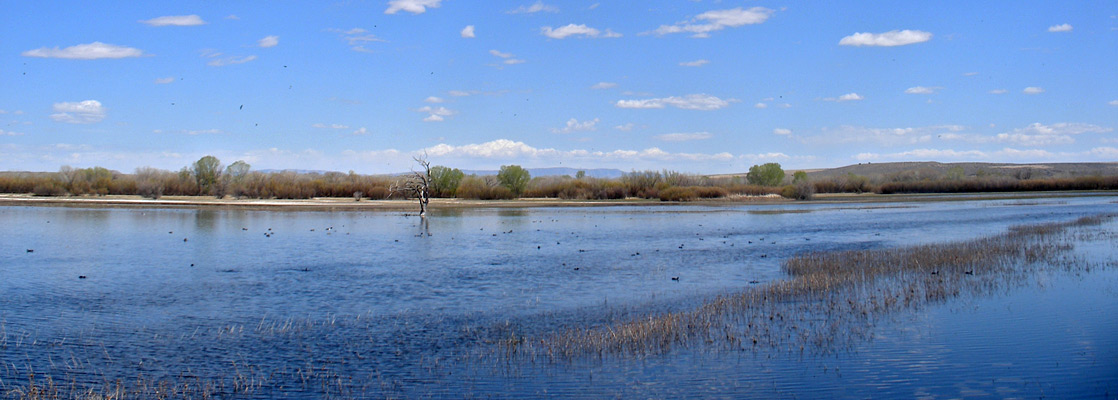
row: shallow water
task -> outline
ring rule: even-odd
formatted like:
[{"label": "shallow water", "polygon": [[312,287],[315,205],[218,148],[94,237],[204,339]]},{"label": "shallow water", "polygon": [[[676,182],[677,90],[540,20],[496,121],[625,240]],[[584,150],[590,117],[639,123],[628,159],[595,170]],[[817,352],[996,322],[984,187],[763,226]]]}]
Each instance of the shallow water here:
[{"label": "shallow water", "polygon": [[[1113,396],[1118,392],[1118,342],[1107,333],[1118,331],[1118,280],[1108,268],[1091,272],[1089,277],[1052,275],[999,295],[955,301],[902,315],[874,329],[874,338],[847,350],[822,354],[775,351],[728,351],[697,346],[650,357],[614,357],[558,363],[497,365],[477,356],[493,346],[485,344],[511,332],[526,336],[657,312],[683,310],[716,295],[782,278],[780,260],[804,252],[889,247],[964,239],[1002,232],[1010,225],[1062,221],[1115,210],[1113,197],[851,205],[805,204],[771,206],[478,209],[435,212],[426,223],[401,213],[0,207],[0,340],[3,386],[19,385],[31,371],[66,381],[97,383],[119,378],[222,380],[237,377],[266,382],[250,391],[256,397],[320,397],[324,394],[477,397],[526,395],[760,397],[938,397],[1066,395]],[[1115,262],[1113,238],[1082,245],[1076,250],[1099,262]]]}]

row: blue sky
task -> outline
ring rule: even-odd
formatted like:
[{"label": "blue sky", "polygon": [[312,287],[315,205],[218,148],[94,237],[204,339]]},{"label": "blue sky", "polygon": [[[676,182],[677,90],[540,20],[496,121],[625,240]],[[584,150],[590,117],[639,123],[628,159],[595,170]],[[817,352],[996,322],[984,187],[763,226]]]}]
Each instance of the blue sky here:
[{"label": "blue sky", "polygon": [[1118,5],[1115,1],[898,2],[644,1],[549,1],[382,0],[326,2],[0,2],[0,170],[55,171],[61,166],[102,166],[126,172],[145,166],[176,170],[209,153],[228,163],[244,159],[256,169],[308,169],[383,173],[411,169],[411,156],[425,152],[434,164],[469,169],[492,169],[509,164],[536,167],[670,169],[694,173],[740,173],[757,163],[778,162],[790,169],[841,166],[860,162],[921,161],[1059,162],[1118,161]]}]

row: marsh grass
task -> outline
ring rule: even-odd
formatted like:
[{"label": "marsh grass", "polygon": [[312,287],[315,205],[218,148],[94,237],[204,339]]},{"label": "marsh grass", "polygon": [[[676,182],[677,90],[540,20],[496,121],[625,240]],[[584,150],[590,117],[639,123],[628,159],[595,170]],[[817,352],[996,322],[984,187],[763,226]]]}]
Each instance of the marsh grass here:
[{"label": "marsh grass", "polygon": [[677,346],[689,346],[701,343],[740,350],[761,346],[787,349],[791,351],[830,352],[870,336],[877,321],[900,309],[915,308],[968,294],[979,295],[998,291],[1020,283],[1039,269],[1089,270],[1093,265],[1067,255],[1075,236],[1066,234],[1069,228],[1097,225],[1115,217],[1111,214],[1082,218],[1069,222],[1010,227],[1006,233],[971,240],[884,249],[809,253],[784,260],[782,268],[789,278],[729,295],[720,296],[692,310],[637,318],[601,326],[572,328],[534,338],[521,337],[512,332],[499,343],[501,356],[569,360],[583,357],[640,356],[665,352]]}]

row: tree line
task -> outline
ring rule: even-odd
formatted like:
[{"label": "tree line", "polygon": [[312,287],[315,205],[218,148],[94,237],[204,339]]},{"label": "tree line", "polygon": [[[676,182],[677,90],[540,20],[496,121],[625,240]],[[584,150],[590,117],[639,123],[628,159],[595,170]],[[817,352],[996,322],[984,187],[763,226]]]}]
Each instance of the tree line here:
[{"label": "tree line", "polygon": [[306,199],[318,197],[339,197],[361,199],[412,199],[425,195],[409,184],[419,175],[425,178],[426,197],[495,200],[527,197],[584,200],[602,200],[636,198],[682,201],[737,196],[779,196],[807,201],[817,193],[951,193],[997,191],[1118,190],[1118,176],[1088,176],[1034,179],[1029,177],[988,174],[965,176],[955,170],[942,174],[926,171],[907,171],[872,178],[853,174],[813,179],[801,170],[788,175],[778,163],[754,164],[745,175],[713,177],[662,170],[633,171],[616,178],[593,178],[581,171],[574,176],[533,177],[519,165],[503,165],[496,175],[467,175],[457,168],[425,164],[422,172],[400,175],[367,175],[335,172],[315,173],[288,171],[268,172],[254,171],[249,163],[239,160],[227,166],[214,156],[205,156],[176,172],[144,167],[127,174],[101,167],[81,168],[63,167],[52,173],[0,172],[0,193],[32,193],[39,196],[136,195],[154,199],[164,196],[202,196],[273,199]]}]

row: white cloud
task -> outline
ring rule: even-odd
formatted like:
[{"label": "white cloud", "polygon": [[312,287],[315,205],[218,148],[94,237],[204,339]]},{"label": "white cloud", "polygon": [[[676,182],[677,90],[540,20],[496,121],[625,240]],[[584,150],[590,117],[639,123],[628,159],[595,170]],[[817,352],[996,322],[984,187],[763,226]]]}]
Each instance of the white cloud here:
[{"label": "white cloud", "polygon": [[490,142],[457,146],[441,144],[424,149],[427,154],[434,157],[449,158],[476,158],[505,160],[526,158],[531,159],[544,159],[558,161],[564,160],[619,161],[727,161],[736,158],[731,154],[726,152],[714,154],[692,153],[670,153],[654,147],[642,150],[591,151],[578,149],[574,150],[560,150],[549,148],[536,148],[521,142],[504,139],[499,139]]},{"label": "white cloud", "polygon": [[709,61],[705,59],[694,60],[696,61],[683,62],[679,63],[680,66],[693,67],[700,67],[704,65],[709,63]]},{"label": "white cloud", "polygon": [[174,77],[166,77],[164,78],[158,78],[154,80],[155,85],[156,84],[168,84],[174,82]]},{"label": "white cloud", "polygon": [[136,57],[140,57],[145,55],[142,50],[130,47],[120,46],[98,42],[86,44],[82,44],[60,49],[58,47],[50,48],[45,47],[26,51],[20,54],[26,57],[49,58],[78,59],[86,60],[107,58],[114,59]]},{"label": "white cloud", "polygon": [[860,161],[869,161],[882,159],[899,160],[925,160],[948,159],[980,159],[985,160],[989,158],[988,154],[984,152],[976,150],[971,150],[961,151],[949,149],[916,149],[908,151],[888,154],[868,153],[860,153],[854,157]]},{"label": "white cloud", "polygon": [[570,118],[566,123],[565,127],[558,129],[554,128],[550,130],[555,133],[565,134],[580,131],[592,131],[596,130],[596,124],[601,120],[598,118],[581,122],[574,118]]},{"label": "white cloud", "polygon": [[517,8],[512,10],[506,11],[506,14],[529,14],[541,12],[546,12],[555,13],[559,12],[558,7],[544,4],[542,1],[538,1],[533,4],[529,6],[522,5]]},{"label": "white cloud", "polygon": [[635,126],[635,124],[630,122],[622,125],[618,125],[614,127],[614,129],[626,132],[631,131]]},{"label": "white cloud", "polygon": [[362,135],[366,135],[369,133],[366,127],[362,127],[352,132],[352,135],[360,136]]},{"label": "white cloud", "polygon": [[322,129],[348,129],[349,127],[348,125],[338,124],[330,124],[316,123],[312,125],[312,127]]},{"label": "white cloud", "polygon": [[[600,82],[590,87],[592,88],[591,89],[601,90],[602,89],[608,89],[616,87],[618,85],[617,83],[609,82]],[[1118,100],[1114,101],[1118,103]]]},{"label": "white cloud", "polygon": [[417,112],[430,114],[422,120],[425,122],[441,122],[445,120],[445,118],[456,114],[458,112],[442,107],[437,107],[425,106],[415,110]]},{"label": "white cloud", "polygon": [[56,113],[48,116],[55,121],[76,124],[89,124],[102,121],[106,115],[106,110],[98,100],[86,100],[79,102],[68,102],[54,103],[52,108]]},{"label": "white cloud", "polygon": [[1034,123],[1024,128],[1019,128],[1009,132],[997,134],[993,139],[999,142],[1007,142],[1023,146],[1041,146],[1071,144],[1075,142],[1072,136],[1087,133],[1109,133],[1112,129],[1096,125],[1083,123],[1057,123],[1049,125]]},{"label": "white cloud", "polygon": [[885,146],[908,145],[931,142],[934,136],[954,133],[962,131],[966,128],[958,125],[941,125],[921,127],[889,128],[872,128],[857,126],[844,125],[834,129],[824,128],[819,135],[802,137],[797,138],[800,142],[817,145],[827,145],[851,143],[870,143]]},{"label": "white cloud", "polygon": [[1072,25],[1068,24],[1064,24],[1051,26],[1048,28],[1048,32],[1071,32],[1073,29]]},{"label": "white cloud", "polygon": [[234,20],[241,20],[239,19],[241,18],[234,14],[231,14],[224,17],[225,19]]},{"label": "white cloud", "polygon": [[963,76],[972,77],[970,76],[975,76],[979,75],[979,72],[967,72],[963,74]]},{"label": "white cloud", "polygon": [[442,0],[390,0],[388,3],[388,7],[384,13],[387,14],[395,14],[399,11],[405,11],[414,14],[421,14],[427,11],[427,7],[434,8],[438,8]]},{"label": "white cloud", "polygon": [[222,58],[213,59],[206,64],[209,66],[220,67],[229,65],[242,64],[253,61],[258,57],[254,55],[248,55],[250,56],[238,57],[234,56]]},{"label": "white cloud", "polygon": [[2,129],[0,129],[0,136],[19,136],[24,135],[23,133],[10,131],[6,131]]},{"label": "white cloud", "polygon": [[696,132],[692,133],[674,133],[657,135],[656,139],[663,141],[673,142],[677,142],[699,140],[705,140],[711,138],[713,135],[708,132]]},{"label": "white cloud", "polygon": [[217,129],[190,130],[184,129],[172,130],[168,130],[156,129],[151,132],[158,134],[179,134],[188,135],[195,136],[193,135],[214,134],[223,134],[224,131]]},{"label": "white cloud", "polygon": [[463,38],[475,38],[475,26],[473,25],[467,25],[467,26],[463,28],[460,32],[460,36]]},{"label": "white cloud", "polygon": [[791,129],[780,128],[775,128],[774,130],[773,128],[773,133],[777,135],[783,135],[785,136],[793,134],[792,133]]},{"label": "white cloud", "polygon": [[373,42],[386,42],[386,40],[379,38],[362,28],[353,28],[346,30],[332,28],[326,30],[328,31],[338,33],[341,38],[346,41],[353,51],[368,53],[373,53],[371,49],[364,47],[364,45]]},{"label": "white cloud", "polygon": [[1008,93],[1008,90],[1004,89],[995,89],[991,90],[987,93],[994,94],[1004,94]]},{"label": "white cloud", "polygon": [[1118,99],[1110,101],[1107,104],[1111,106],[1118,106]]},{"label": "white cloud", "polygon": [[1021,91],[1023,92],[1021,93],[1032,95],[1043,93],[1046,91],[1043,88],[1039,87],[1027,87]]},{"label": "white cloud", "polygon": [[677,23],[673,25],[662,25],[653,32],[659,35],[678,33],[691,33],[694,38],[706,38],[712,32],[724,29],[728,27],[738,27],[746,25],[759,24],[764,22],[771,16],[774,11],[763,7],[754,7],[746,10],[739,7],[734,9],[718,10],[713,10],[698,15],[690,20]]},{"label": "white cloud", "polygon": [[501,58],[509,58],[513,56],[511,53],[503,53],[497,50],[493,49],[489,51],[490,54]]},{"label": "white cloud", "polygon": [[1111,160],[1118,159],[1118,148],[1112,147],[1097,147],[1092,149],[1088,152],[1089,154],[1097,157]]},{"label": "white cloud", "polygon": [[547,26],[540,28],[541,34],[554,39],[563,39],[570,36],[581,36],[594,38],[599,37],[612,38],[621,37],[622,35],[607,29],[603,32],[583,24],[576,25],[572,23],[558,28],[554,28]]},{"label": "white cloud", "polygon": [[279,41],[279,36],[274,35],[270,35],[263,38],[258,41],[257,45],[262,48],[269,48],[278,45]]},{"label": "white cloud", "polygon": [[464,97],[469,96],[472,94],[470,92],[458,90],[450,90],[452,91],[448,91],[448,94],[452,96],[459,97]]},{"label": "white cloud", "polygon": [[704,94],[691,94],[681,97],[674,96],[663,98],[658,98],[635,100],[618,100],[614,105],[619,108],[652,109],[663,108],[670,105],[677,108],[689,110],[715,110],[727,107],[733,102],[740,101],[736,99],[721,99],[717,97]]},{"label": "white cloud", "polygon": [[207,24],[199,15],[183,15],[181,16],[163,16],[147,20],[140,20],[139,22],[152,26],[194,26]]},{"label": "white cloud", "polygon": [[759,102],[753,105],[754,108],[763,109],[767,108],[768,106],[767,104],[762,102]]},{"label": "white cloud", "polygon": [[879,46],[888,47],[914,44],[929,41],[933,35],[928,32],[916,30],[895,30],[878,34],[872,33],[857,33],[845,37],[840,40],[839,45],[848,46]]},{"label": "white cloud", "polygon": [[905,94],[933,94],[943,88],[939,87],[932,87],[914,86],[916,87],[911,87],[905,90]]},{"label": "white cloud", "polygon": [[864,99],[864,97],[853,92],[846,94],[837,97],[837,98],[833,97],[823,98],[824,101],[840,102],[853,101],[859,101]]},{"label": "white cloud", "polygon": [[445,100],[439,97],[434,96],[430,96],[423,101],[425,102],[438,104],[436,103],[441,103],[445,102]]}]

